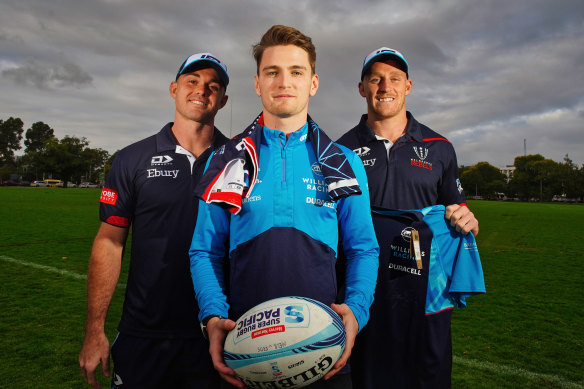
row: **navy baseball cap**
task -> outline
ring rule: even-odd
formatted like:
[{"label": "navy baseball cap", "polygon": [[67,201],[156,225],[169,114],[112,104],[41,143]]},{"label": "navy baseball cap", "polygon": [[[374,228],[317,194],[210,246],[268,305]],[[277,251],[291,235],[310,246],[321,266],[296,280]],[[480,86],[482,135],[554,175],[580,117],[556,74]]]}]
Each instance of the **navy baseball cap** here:
[{"label": "navy baseball cap", "polygon": [[227,66],[214,55],[210,53],[198,53],[190,56],[183,62],[178,71],[176,77],[176,81],[183,74],[206,68],[212,68],[216,70],[225,88],[226,88],[229,82],[229,77],[227,71]]},{"label": "navy baseball cap", "polygon": [[400,65],[397,67],[404,71],[409,78],[408,69],[408,65],[406,60],[403,54],[396,50],[389,48],[385,47],[381,47],[367,55],[364,60],[361,75],[361,80],[363,80],[364,76],[373,64],[376,62],[391,60],[395,61]]}]

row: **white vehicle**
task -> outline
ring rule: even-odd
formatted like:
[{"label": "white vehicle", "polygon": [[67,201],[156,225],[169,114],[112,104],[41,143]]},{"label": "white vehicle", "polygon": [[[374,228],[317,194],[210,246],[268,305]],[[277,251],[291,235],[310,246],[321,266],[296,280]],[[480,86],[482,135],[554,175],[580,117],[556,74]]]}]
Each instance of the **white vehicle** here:
[{"label": "white vehicle", "polygon": [[98,185],[93,183],[86,182],[82,182],[79,186],[79,188],[98,188]]},{"label": "white vehicle", "polygon": [[29,185],[32,187],[48,187],[49,185],[49,184],[42,180],[35,180]]},{"label": "white vehicle", "polygon": [[[76,188],[77,186],[76,184],[69,181],[67,183],[67,187],[70,188]],[[62,182],[56,184],[57,187],[64,187],[64,183]]]}]

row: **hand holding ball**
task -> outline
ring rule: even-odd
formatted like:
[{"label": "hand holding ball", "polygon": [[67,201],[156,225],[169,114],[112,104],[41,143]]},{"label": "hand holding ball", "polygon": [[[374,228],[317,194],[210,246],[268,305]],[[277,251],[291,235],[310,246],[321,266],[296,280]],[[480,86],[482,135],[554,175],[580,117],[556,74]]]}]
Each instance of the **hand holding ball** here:
[{"label": "hand holding ball", "polygon": [[224,362],[235,371],[240,379],[249,387],[268,388],[299,388],[310,384],[321,378],[332,368],[343,352],[346,340],[345,328],[340,316],[329,307],[317,301],[301,297],[283,297],[264,302],[249,310],[238,319],[235,328],[228,333],[224,347]]}]

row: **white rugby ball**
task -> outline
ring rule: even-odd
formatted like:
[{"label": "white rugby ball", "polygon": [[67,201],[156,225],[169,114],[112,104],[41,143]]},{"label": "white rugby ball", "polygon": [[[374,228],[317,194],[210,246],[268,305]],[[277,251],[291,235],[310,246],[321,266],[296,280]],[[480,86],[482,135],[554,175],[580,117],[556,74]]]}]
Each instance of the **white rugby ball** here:
[{"label": "white rugby ball", "polygon": [[344,350],[346,339],[345,328],[340,316],[329,307],[317,301],[302,297],[283,297],[264,302],[249,310],[238,319],[235,328],[228,333],[224,347],[224,361],[248,387],[297,388],[308,385],[322,378],[334,365]]}]

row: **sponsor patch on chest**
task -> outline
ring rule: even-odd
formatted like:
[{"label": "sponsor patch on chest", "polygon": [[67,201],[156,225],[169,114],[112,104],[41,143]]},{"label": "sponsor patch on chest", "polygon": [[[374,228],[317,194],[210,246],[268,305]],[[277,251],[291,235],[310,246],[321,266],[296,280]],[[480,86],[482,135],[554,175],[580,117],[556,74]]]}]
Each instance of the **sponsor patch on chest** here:
[{"label": "sponsor patch on chest", "polygon": [[167,170],[152,168],[154,169],[146,169],[146,177],[148,178],[161,177],[169,177],[174,179],[178,177],[179,172],[178,168],[177,170]]}]

